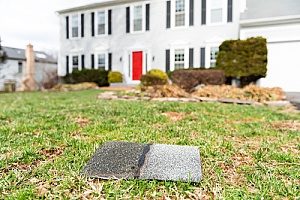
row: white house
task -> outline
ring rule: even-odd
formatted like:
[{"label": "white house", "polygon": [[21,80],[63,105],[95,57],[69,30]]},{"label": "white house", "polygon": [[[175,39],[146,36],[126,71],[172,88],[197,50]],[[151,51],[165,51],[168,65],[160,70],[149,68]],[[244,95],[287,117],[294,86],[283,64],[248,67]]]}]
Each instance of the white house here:
[{"label": "white house", "polygon": [[[268,39],[269,55],[269,72],[267,78],[261,81],[262,86],[279,86],[288,91],[300,91],[300,82],[294,78],[299,70],[299,61],[295,55],[299,49],[300,24],[297,20],[300,14],[300,0],[268,0],[262,1],[254,0],[119,0],[111,0],[58,11],[60,22],[60,44],[59,65],[58,74],[63,77],[74,69],[93,68],[102,68],[107,70],[120,71],[124,76],[126,84],[139,83],[140,76],[152,68],[156,68],[166,71],[183,68],[196,67],[210,68],[215,66],[219,46],[224,40],[244,38],[255,36],[263,36]],[[288,9],[283,12],[275,12],[269,16],[264,14],[272,10],[275,1],[279,10],[280,4],[285,4],[281,9]],[[256,10],[260,10],[262,14],[256,16]],[[289,10],[293,6],[293,13]],[[280,77],[276,76],[280,70]],[[269,24],[270,20],[275,23]],[[285,47],[284,51],[280,52]]]}]

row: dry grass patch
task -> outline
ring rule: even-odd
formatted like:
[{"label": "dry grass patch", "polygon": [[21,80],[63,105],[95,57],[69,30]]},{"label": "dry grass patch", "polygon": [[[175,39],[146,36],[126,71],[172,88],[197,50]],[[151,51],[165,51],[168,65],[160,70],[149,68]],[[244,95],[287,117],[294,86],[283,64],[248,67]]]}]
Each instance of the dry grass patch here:
[{"label": "dry grass patch", "polygon": [[166,117],[172,121],[175,122],[183,120],[186,116],[186,113],[170,112],[166,112],[162,114],[162,115]]},{"label": "dry grass patch", "polygon": [[77,123],[80,127],[84,127],[87,126],[90,122],[91,121],[87,118],[86,118],[79,116],[80,117],[76,117],[75,119],[76,125]]},{"label": "dry grass patch", "polygon": [[300,123],[299,121],[287,120],[289,121],[284,121],[272,122],[269,126],[274,129],[280,131],[300,131]]}]

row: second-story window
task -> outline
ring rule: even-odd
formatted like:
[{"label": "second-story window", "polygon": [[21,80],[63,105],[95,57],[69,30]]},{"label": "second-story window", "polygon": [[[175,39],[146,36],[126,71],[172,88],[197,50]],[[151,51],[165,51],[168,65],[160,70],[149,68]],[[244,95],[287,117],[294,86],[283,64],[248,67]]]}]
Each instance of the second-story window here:
[{"label": "second-story window", "polygon": [[105,11],[101,11],[99,12],[98,13],[98,20],[97,27],[98,35],[104,35],[106,32],[106,15]]},{"label": "second-story window", "polygon": [[176,0],[175,11],[175,26],[177,27],[181,26],[185,26],[185,0]]},{"label": "second-story window", "polygon": [[223,11],[224,13],[223,4],[223,0],[211,0],[210,18],[210,21],[213,25],[213,23],[222,23],[223,21]]},{"label": "second-story window", "polygon": [[141,5],[137,5],[139,6],[134,6],[134,21],[133,30],[136,31],[142,31],[143,29],[143,6]]},{"label": "second-story window", "polygon": [[76,13],[76,15],[72,15],[72,37],[75,38],[79,37],[79,17]]}]

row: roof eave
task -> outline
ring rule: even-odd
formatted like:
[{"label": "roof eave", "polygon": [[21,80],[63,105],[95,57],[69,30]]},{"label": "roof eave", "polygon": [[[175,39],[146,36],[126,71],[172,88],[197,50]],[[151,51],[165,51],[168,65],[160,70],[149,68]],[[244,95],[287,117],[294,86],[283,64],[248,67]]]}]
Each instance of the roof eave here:
[{"label": "roof eave", "polygon": [[93,9],[97,8],[113,6],[118,5],[134,2],[139,1],[146,1],[144,0],[109,0],[107,1],[98,3],[86,4],[88,5],[79,6],[71,8],[65,9],[58,11],[55,12],[59,15],[68,13],[78,11]]},{"label": "roof eave", "polygon": [[300,15],[291,15],[287,16],[273,17],[267,18],[249,19],[240,20],[240,23],[241,27],[249,27],[253,26],[268,25],[284,24],[291,23],[300,23]]}]

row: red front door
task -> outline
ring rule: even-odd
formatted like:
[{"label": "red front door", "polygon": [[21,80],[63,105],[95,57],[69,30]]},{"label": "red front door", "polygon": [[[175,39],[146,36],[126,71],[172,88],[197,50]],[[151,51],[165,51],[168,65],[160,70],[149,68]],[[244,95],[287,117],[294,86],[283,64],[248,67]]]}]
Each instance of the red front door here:
[{"label": "red front door", "polygon": [[137,51],[139,52],[133,52],[132,55],[133,56],[132,61],[133,59],[132,70],[133,80],[140,80],[140,79],[142,75],[143,63],[143,52],[141,51]]}]

